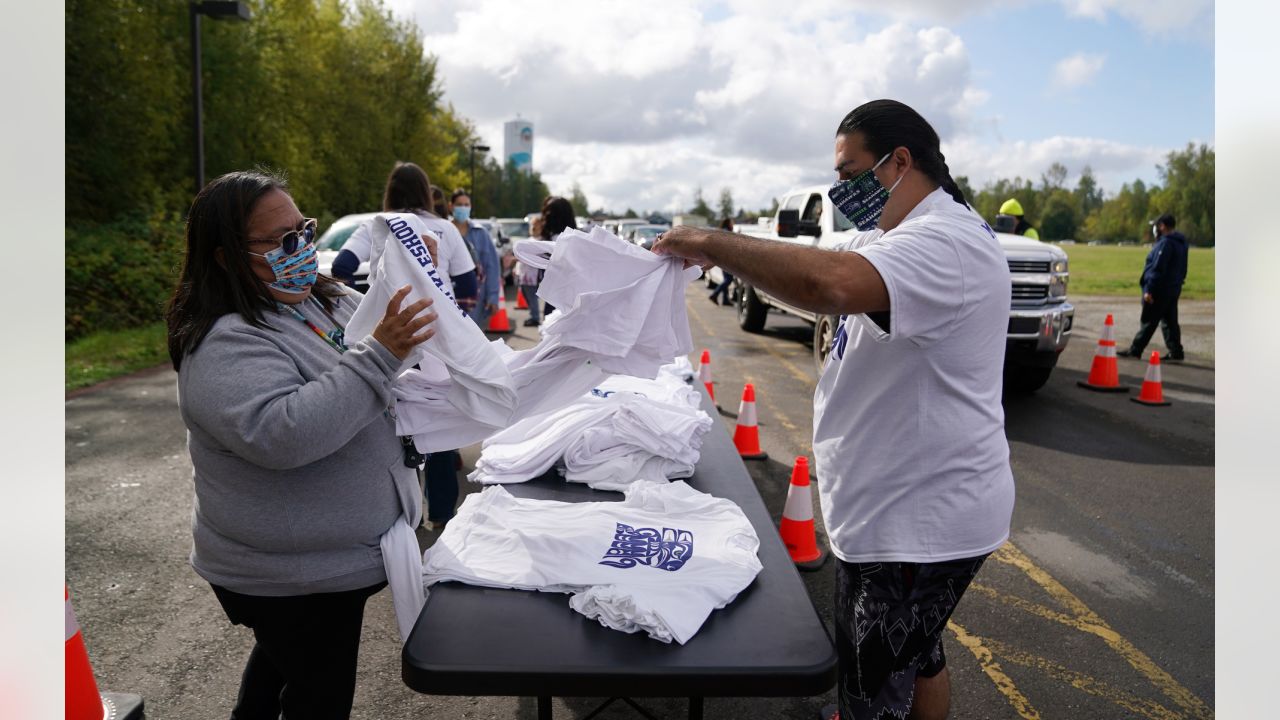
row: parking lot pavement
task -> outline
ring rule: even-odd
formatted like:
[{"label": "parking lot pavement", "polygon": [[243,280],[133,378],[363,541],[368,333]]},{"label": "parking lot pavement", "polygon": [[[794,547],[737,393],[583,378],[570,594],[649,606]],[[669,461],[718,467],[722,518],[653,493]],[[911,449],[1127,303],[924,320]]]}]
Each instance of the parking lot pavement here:
[{"label": "parking lot pavement", "polygon": [[[1112,300],[1077,299],[1077,334],[1046,387],[1034,395],[1006,400],[1007,427],[1018,494],[1010,543],[988,560],[955,616],[946,638],[954,692],[952,718],[1194,718],[1213,714],[1213,484],[1214,377],[1211,350],[1212,308],[1184,305],[1183,316],[1210,319],[1184,324],[1191,363],[1165,366],[1165,387],[1175,404],[1152,409],[1075,387],[1091,362],[1096,333]],[[186,563],[190,545],[191,481],[183,428],[176,409],[173,372],[159,368],[70,397],[66,403],[66,577],[101,689],[142,694],[152,718],[228,716],[251,640],[248,631],[228,624],[211,592]],[[806,323],[771,312],[764,334],[739,331],[730,308],[710,307],[695,284],[688,296],[696,349],[710,348],[723,426],[731,433],[743,382],[755,382],[762,443],[771,459],[747,464],[766,505],[780,518],[793,457],[811,454],[812,392],[816,377]],[[427,697],[412,692],[400,681],[399,642],[389,595],[384,591],[369,602],[362,643],[354,718],[533,718],[537,713],[532,699]],[[707,699],[706,717],[810,718],[833,694],[813,698]],[[835,566],[829,561],[821,570],[803,575],[816,608],[829,623]],[[584,718],[598,700],[556,699],[556,717]],[[537,330],[521,326],[524,311],[511,311],[517,333],[505,337],[517,349],[536,343]],[[684,700],[643,701],[644,706],[665,717],[682,716]],[[1121,360],[1122,382],[1141,383],[1143,364]],[[615,707],[598,718],[636,717]],[[475,447],[462,451],[468,470],[478,454]]]}]

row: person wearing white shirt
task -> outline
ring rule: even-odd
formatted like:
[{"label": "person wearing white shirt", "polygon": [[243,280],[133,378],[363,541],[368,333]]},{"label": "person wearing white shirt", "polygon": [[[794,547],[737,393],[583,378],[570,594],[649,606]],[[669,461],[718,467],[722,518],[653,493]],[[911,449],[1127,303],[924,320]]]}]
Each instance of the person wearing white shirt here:
[{"label": "person wearing white shirt", "polygon": [[838,705],[823,712],[847,720],[877,717],[945,718],[951,693],[940,633],[985,557],[1007,540],[1015,494],[1001,403],[1002,371],[1010,282],[1005,258],[991,229],[966,203],[945,162],[936,132],[914,109],[893,100],[874,100],[852,110],[838,126],[835,139],[835,182],[829,194],[836,208],[864,233],[843,251],[825,250],[684,226],[671,229],[655,244],[654,251],[708,267],[716,264],[791,305],[843,318],[814,396],[814,447],[821,504],[832,550],[837,557],[836,642],[840,663]]}]

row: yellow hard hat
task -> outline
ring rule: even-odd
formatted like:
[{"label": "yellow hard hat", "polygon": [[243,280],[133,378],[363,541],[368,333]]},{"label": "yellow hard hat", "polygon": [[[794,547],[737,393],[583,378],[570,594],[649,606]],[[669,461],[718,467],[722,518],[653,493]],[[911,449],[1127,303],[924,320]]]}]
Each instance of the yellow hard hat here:
[{"label": "yellow hard hat", "polygon": [[999,211],[1000,213],[1005,214],[1020,216],[1024,214],[1023,209],[1019,202],[1015,199],[1011,198],[1003,203]]}]

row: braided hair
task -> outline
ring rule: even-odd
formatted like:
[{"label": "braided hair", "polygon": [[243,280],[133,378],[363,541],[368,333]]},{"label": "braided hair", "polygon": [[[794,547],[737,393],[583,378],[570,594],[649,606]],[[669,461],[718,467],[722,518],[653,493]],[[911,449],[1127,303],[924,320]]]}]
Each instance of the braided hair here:
[{"label": "braided hair", "polygon": [[968,203],[959,187],[952,178],[940,146],[940,139],[930,124],[912,108],[895,100],[881,99],[864,103],[847,114],[837,128],[836,136],[862,133],[866,148],[879,158],[899,147],[904,147],[910,151],[916,167],[945,190],[958,203],[967,207]]}]

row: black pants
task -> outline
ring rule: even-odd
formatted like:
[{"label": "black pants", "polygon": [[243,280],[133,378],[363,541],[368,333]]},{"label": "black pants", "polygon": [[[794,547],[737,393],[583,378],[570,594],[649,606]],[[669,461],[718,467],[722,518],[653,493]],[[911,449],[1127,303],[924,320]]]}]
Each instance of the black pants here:
[{"label": "black pants", "polygon": [[252,629],[256,642],[244,669],[232,720],[278,720],[282,713],[285,720],[299,718],[344,719],[350,716],[354,695],[359,644],[364,606],[368,598],[387,585],[383,583],[352,591],[283,597],[250,596],[212,585],[214,592],[231,622]]},{"label": "black pants", "polygon": [[456,451],[442,451],[428,454],[425,465],[425,484],[428,520],[435,522],[446,522],[454,516],[459,494],[457,471],[460,464],[460,454]]},{"label": "black pants", "polygon": [[1181,288],[1159,294],[1153,293],[1153,303],[1143,303],[1140,321],[1140,329],[1134,337],[1130,347],[1131,352],[1135,355],[1140,356],[1154,335],[1158,325],[1161,329],[1166,347],[1170,356],[1181,357],[1184,353],[1181,341],[1181,336],[1177,313],[1177,306]]}]

